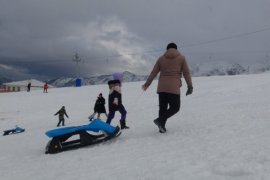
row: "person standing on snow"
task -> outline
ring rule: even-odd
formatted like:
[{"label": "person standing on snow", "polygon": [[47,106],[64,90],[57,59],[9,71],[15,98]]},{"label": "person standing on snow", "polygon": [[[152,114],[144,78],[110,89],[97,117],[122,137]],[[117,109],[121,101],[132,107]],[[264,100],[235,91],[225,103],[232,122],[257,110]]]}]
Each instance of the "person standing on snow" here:
[{"label": "person standing on snow", "polygon": [[68,119],[69,117],[66,112],[65,107],[66,106],[62,106],[62,107],[58,112],[54,114],[54,116],[59,115],[59,121],[57,125],[57,127],[59,127],[62,121],[62,126],[65,126],[65,123],[64,114]]},{"label": "person standing on snow", "polygon": [[94,108],[94,112],[98,114],[97,116],[98,120],[100,118],[100,114],[103,113],[105,113],[106,117],[108,117],[105,106],[105,102],[106,102],[103,96],[102,97],[102,93],[100,93],[96,101]]},{"label": "person standing on snow", "polygon": [[120,80],[110,80],[108,83],[109,89],[110,89],[108,101],[109,107],[109,112],[108,117],[106,123],[109,124],[110,124],[112,119],[114,118],[116,110],[117,111],[119,111],[121,115],[120,123],[121,127],[121,129],[129,129],[128,125],[127,127],[126,124],[126,116],[127,112],[125,108],[122,103],[121,85],[121,84]]},{"label": "person standing on snow", "polygon": [[160,71],[160,76],[158,81],[157,92],[159,96],[159,116],[153,121],[158,127],[161,134],[166,132],[165,124],[166,126],[167,119],[177,113],[180,109],[180,98],[181,76],[183,75],[185,80],[187,84],[188,89],[186,95],[192,94],[193,88],[191,76],[189,68],[185,58],[177,49],[177,45],[174,43],[169,43],[167,46],[167,51],[161,56],[159,58],[153,68],[153,69],[145,83],[142,88],[145,92]]},{"label": "person standing on snow", "polygon": [[46,93],[47,93],[48,85],[48,83],[46,82],[43,87],[43,92]]},{"label": "person standing on snow", "polygon": [[27,92],[30,92],[31,87],[31,83],[29,82],[27,86]]}]

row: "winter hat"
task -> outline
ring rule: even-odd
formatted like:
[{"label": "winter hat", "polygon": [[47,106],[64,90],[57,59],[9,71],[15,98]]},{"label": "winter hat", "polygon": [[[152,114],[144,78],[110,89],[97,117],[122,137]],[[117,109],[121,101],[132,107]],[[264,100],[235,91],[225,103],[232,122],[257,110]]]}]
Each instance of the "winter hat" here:
[{"label": "winter hat", "polygon": [[177,49],[177,45],[176,44],[172,42],[173,43],[169,43],[167,46],[167,50],[171,48]]},{"label": "winter hat", "polygon": [[116,80],[117,80],[121,81],[122,77],[122,74],[120,73],[114,73],[113,75],[113,79]]}]

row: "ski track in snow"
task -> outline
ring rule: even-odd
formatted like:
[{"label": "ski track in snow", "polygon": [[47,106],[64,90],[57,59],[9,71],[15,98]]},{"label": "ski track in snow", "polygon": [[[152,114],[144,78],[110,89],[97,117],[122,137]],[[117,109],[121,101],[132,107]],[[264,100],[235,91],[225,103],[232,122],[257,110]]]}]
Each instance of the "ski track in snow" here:
[{"label": "ski track in snow", "polygon": [[[97,95],[101,92],[107,100],[108,90],[107,85],[86,86],[78,88],[73,87],[49,89],[47,94],[38,90],[29,92],[9,93],[0,93],[0,131],[13,128],[16,124],[26,129],[24,133],[6,136],[0,136],[0,180],[6,180],[25,179],[42,180],[52,179],[65,180],[83,179],[104,180],[109,179],[121,180],[132,179],[149,180],[164,179],[177,180],[181,179],[188,180],[241,180],[268,179],[270,175],[270,145],[269,141],[270,133],[270,121],[269,117],[270,109],[270,73],[265,74],[213,77],[199,77],[193,78],[194,92],[191,96],[185,97],[186,86],[182,86],[181,105],[181,111],[167,121],[167,134],[160,134],[153,122],[158,113],[158,97],[156,93],[156,80],[145,93],[141,89],[142,82],[124,83],[122,88],[123,96],[123,102],[128,112],[127,117],[127,123],[132,129],[122,131],[121,135],[116,139],[100,144],[51,155],[44,153],[49,138],[44,134],[47,130],[54,129],[58,121],[58,117],[53,115],[64,104],[70,118],[65,120],[67,126],[88,124],[87,118],[92,111]],[[112,125],[117,125],[119,117],[119,112],[112,121]]]}]

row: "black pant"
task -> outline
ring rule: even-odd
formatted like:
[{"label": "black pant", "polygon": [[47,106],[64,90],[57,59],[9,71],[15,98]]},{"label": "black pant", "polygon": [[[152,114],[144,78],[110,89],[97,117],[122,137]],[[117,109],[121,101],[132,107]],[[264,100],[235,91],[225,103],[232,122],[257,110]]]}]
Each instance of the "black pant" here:
[{"label": "black pant", "polygon": [[[119,111],[121,115],[120,123],[121,122],[126,120],[126,118],[127,112],[124,106],[121,104],[120,106],[119,104],[119,109],[117,111]],[[112,119],[114,118],[115,114],[116,111],[110,111],[109,112],[106,123],[109,124],[110,124]]]},{"label": "black pant", "polygon": [[159,93],[159,117],[158,119],[163,126],[165,127],[166,122],[168,118],[169,118],[175,114],[180,110],[180,95],[173,94],[169,93]]},{"label": "black pant", "polygon": [[65,120],[64,118],[59,118],[59,123],[58,121],[57,127],[59,127],[62,121],[62,126],[66,125],[64,124]]}]

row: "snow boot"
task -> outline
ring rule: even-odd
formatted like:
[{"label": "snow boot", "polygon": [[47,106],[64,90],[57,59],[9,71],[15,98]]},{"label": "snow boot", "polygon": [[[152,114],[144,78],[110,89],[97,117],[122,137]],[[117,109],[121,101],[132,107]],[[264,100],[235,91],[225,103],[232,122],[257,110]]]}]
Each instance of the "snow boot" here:
[{"label": "snow boot", "polygon": [[166,128],[163,126],[159,120],[160,119],[155,119],[153,122],[158,126],[160,134],[161,133],[165,133],[166,132]]},{"label": "snow boot", "polygon": [[120,120],[121,129],[129,129],[128,125],[127,127],[126,125],[126,121],[124,120]]}]

